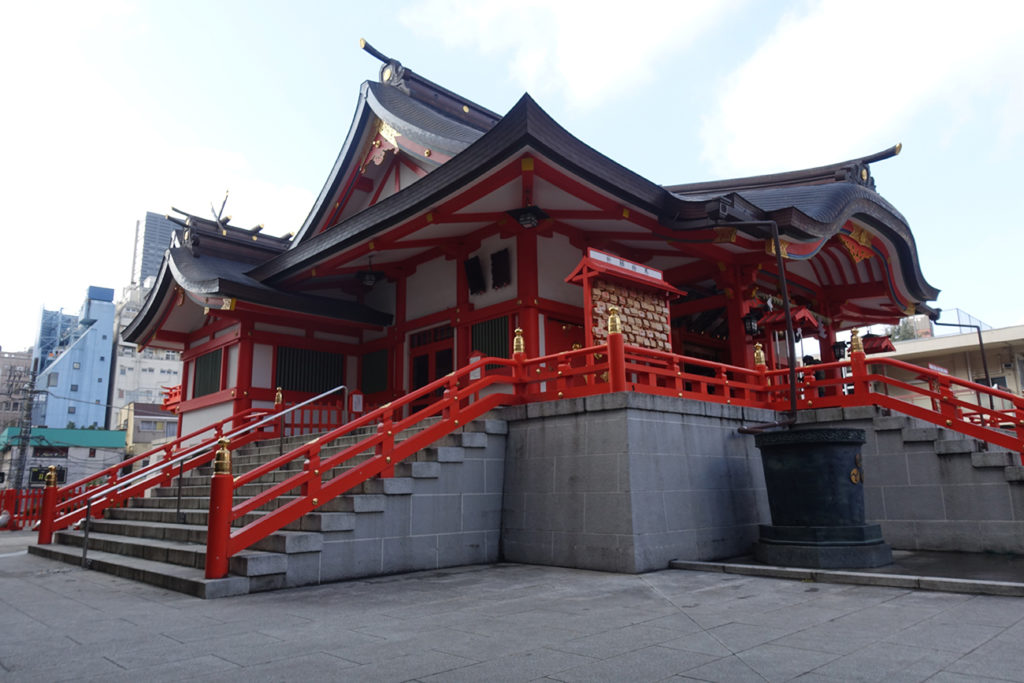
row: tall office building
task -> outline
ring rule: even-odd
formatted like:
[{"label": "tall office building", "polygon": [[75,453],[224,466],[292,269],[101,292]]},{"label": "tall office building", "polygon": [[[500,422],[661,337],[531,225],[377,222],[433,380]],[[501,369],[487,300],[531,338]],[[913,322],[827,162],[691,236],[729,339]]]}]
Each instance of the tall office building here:
[{"label": "tall office building", "polygon": [[135,248],[132,269],[132,285],[145,285],[147,278],[154,278],[158,275],[160,266],[165,252],[170,245],[173,232],[177,226],[163,215],[148,211],[144,219],[136,222]]}]

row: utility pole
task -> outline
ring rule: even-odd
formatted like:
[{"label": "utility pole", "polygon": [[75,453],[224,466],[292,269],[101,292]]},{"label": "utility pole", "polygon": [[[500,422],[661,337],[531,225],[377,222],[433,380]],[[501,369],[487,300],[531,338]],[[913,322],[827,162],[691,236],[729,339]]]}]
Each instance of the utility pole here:
[{"label": "utility pole", "polygon": [[32,363],[29,380],[24,389],[22,417],[20,423],[20,450],[13,478],[12,488],[20,490],[28,487],[25,481],[25,474],[30,444],[33,406],[36,392],[36,380],[38,363],[38,359]]}]

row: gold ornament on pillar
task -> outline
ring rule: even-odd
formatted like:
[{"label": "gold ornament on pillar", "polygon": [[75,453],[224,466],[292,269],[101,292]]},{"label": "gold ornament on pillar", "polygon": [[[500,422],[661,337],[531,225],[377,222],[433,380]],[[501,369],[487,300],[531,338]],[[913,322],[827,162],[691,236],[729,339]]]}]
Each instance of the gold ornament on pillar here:
[{"label": "gold ornament on pillar", "polygon": [[513,345],[513,353],[520,354],[525,352],[525,342],[523,336],[523,329],[517,327],[514,332],[515,334]]},{"label": "gold ornament on pillar", "polygon": [[762,344],[759,342],[755,344],[754,351],[754,361],[755,365],[766,365],[766,360]]},{"label": "gold ornament on pillar", "polygon": [[621,319],[619,313],[619,308],[616,306],[609,307],[608,328],[608,334],[621,334],[622,330]]},{"label": "gold ornament on pillar", "polygon": [[231,454],[228,448],[229,440],[226,438],[222,438],[218,441],[220,446],[217,451],[214,466],[214,474],[226,474],[230,475],[232,473]]},{"label": "gold ornament on pillar", "polygon": [[850,343],[852,352],[864,352],[863,343],[859,335],[859,331],[856,327],[851,330],[851,341]]}]

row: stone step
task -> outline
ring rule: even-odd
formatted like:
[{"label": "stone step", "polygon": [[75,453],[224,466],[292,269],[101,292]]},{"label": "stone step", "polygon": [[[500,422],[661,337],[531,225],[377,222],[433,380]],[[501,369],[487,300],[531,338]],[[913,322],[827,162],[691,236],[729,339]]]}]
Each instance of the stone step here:
[{"label": "stone step", "polygon": [[[1005,468],[1015,463],[1014,455],[1007,451],[984,451],[980,452],[972,452],[971,459],[972,466],[979,468],[993,467],[998,468]],[[1019,456],[1017,456],[1016,463],[1019,464]]]},{"label": "stone step", "polygon": [[[251,588],[251,578],[244,576],[230,576],[220,579],[205,579],[204,570],[137,558],[132,558],[96,550],[90,550],[87,561],[90,569],[157,586],[202,598],[210,599],[248,594]],[[28,548],[30,554],[80,566],[82,561],[80,548],[51,544],[46,546],[33,545]],[[284,576],[276,580],[260,582],[265,590],[284,586]]]},{"label": "stone step", "polygon": [[[349,531],[355,528],[355,514],[350,512],[330,512],[319,510],[310,513],[284,527],[284,531],[308,531],[312,532],[331,531]],[[130,507],[109,509],[105,513],[108,520],[118,520],[148,522],[160,525],[181,523],[174,509]],[[208,510],[204,509],[182,510],[185,525],[206,528],[208,521]],[[233,527],[241,527],[262,517],[263,513],[251,512],[234,521]]]},{"label": "stone step", "polygon": [[[202,569],[205,565],[206,546],[194,543],[179,542],[148,538],[141,538],[96,532],[90,529],[88,541],[90,553],[93,549],[107,553]],[[84,531],[62,531],[55,534],[55,541],[61,545],[72,546],[80,549],[83,545]]]}]

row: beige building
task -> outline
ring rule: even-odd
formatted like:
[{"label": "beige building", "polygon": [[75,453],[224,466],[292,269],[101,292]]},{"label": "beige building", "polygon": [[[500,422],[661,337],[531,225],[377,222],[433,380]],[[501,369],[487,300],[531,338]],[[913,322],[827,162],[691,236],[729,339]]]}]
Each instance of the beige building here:
[{"label": "beige building", "polygon": [[[965,334],[946,335],[895,342],[896,351],[876,354],[872,358],[892,358],[980,384],[986,384],[985,369],[979,345],[978,335],[974,330]],[[982,335],[990,381],[1001,389],[1018,396],[1024,395],[1024,325],[982,331]],[[918,386],[927,386],[927,382],[911,372],[896,371],[890,367],[885,367],[886,374]],[[954,393],[966,401],[972,392],[965,388],[954,388]],[[914,402],[924,405],[928,400],[919,396]],[[1001,409],[1010,407],[997,401],[994,408]],[[889,390],[894,395],[899,395],[899,391]]]}]

